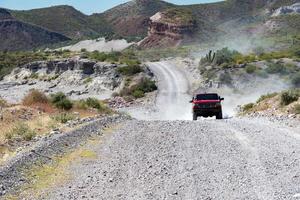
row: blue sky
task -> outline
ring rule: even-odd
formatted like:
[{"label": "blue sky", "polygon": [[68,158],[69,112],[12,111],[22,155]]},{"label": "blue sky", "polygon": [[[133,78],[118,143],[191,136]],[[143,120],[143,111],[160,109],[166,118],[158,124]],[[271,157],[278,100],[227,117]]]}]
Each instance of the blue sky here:
[{"label": "blue sky", "polygon": [[[77,9],[87,14],[96,13],[102,12],[108,9],[121,3],[127,2],[129,0],[0,0],[0,7],[8,8],[11,9],[24,10],[44,7],[56,5],[71,5],[73,6]],[[188,4],[203,3],[221,1],[219,0],[166,0],[169,2],[177,4]]]}]

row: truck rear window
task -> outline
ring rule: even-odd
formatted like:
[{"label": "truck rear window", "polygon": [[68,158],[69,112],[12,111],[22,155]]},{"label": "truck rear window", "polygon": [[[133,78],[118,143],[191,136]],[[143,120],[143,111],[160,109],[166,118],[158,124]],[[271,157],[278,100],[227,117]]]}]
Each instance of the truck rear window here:
[{"label": "truck rear window", "polygon": [[219,100],[219,96],[216,94],[200,94],[196,96],[196,100]]}]

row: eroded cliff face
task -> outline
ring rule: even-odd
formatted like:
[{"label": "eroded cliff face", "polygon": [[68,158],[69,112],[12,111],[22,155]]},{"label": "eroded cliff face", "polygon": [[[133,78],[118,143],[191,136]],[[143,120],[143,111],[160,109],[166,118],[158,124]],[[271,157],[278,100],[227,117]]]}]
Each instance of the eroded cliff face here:
[{"label": "eroded cliff face", "polygon": [[184,20],[179,17],[177,18],[171,18],[164,13],[160,12],[151,17],[149,21],[148,36],[138,44],[142,48],[167,47],[172,47],[180,45],[182,42],[187,41],[191,39],[195,31],[197,26],[195,20]]}]

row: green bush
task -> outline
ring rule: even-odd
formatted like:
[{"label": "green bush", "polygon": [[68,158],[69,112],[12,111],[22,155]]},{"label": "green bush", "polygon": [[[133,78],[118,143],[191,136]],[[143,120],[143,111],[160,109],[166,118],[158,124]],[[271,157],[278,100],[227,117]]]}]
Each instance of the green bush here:
[{"label": "green bush", "polygon": [[98,110],[101,109],[101,105],[98,99],[92,98],[88,98],[86,101],[86,103],[88,107],[98,109]]},{"label": "green bush", "polygon": [[257,103],[259,103],[267,99],[269,99],[274,97],[279,94],[277,93],[269,93],[271,94],[262,95],[257,101]]},{"label": "green bush", "polygon": [[251,110],[254,106],[256,104],[252,103],[248,103],[250,104],[247,104],[243,106],[242,105],[242,110],[243,112],[247,112]]},{"label": "green bush", "polygon": [[144,92],[145,93],[151,92],[157,90],[157,85],[156,87],[155,81],[153,81],[148,78],[143,78],[143,80],[142,78],[138,84],[137,84],[135,88],[136,90],[140,90]]},{"label": "green bush", "polygon": [[284,106],[287,105],[291,104],[292,102],[297,101],[300,95],[300,92],[297,90],[288,90],[290,91],[286,91],[282,93],[280,97],[281,97],[281,99],[280,104]]},{"label": "green bush", "polygon": [[60,92],[52,95],[51,96],[51,103],[57,108],[63,110],[68,110],[72,109],[73,105],[73,103],[68,99],[64,93]]},{"label": "green bush", "polygon": [[219,65],[223,64],[224,63],[233,63],[235,61],[235,57],[240,56],[238,55],[242,55],[240,53],[234,50],[231,50],[226,47],[227,48],[220,49],[222,50],[217,50],[216,53],[216,64]]},{"label": "green bush", "polygon": [[144,97],[144,94],[147,93],[157,90],[157,85],[156,87],[155,81],[152,81],[148,78],[142,78],[137,84],[132,86],[133,87],[127,88],[129,87],[125,87],[121,90],[119,95],[122,96],[132,96],[136,98],[139,98]]},{"label": "green bush", "polygon": [[271,74],[282,74],[286,73],[286,69],[284,65],[280,63],[271,63],[273,62],[269,63],[267,69],[266,67],[266,72],[267,72]]},{"label": "green bush", "polygon": [[137,98],[141,98],[145,96],[145,93],[141,90],[134,90],[132,96],[133,94],[133,97]]},{"label": "green bush", "polygon": [[23,105],[30,106],[38,103],[45,104],[49,103],[48,97],[43,93],[38,90],[34,89],[33,89],[29,91],[27,95],[23,98],[22,103]]},{"label": "green bush", "polygon": [[33,139],[36,135],[36,132],[30,129],[28,125],[24,123],[19,123],[14,126],[11,131],[7,132],[5,135],[6,139],[11,140],[19,139],[29,141]]},{"label": "green bush", "polygon": [[53,116],[52,115],[52,119],[53,119],[58,122],[63,124],[68,122],[69,121],[76,119],[74,118],[76,117],[72,114],[66,113],[60,113],[60,114]]},{"label": "green bush", "polygon": [[129,76],[137,74],[143,71],[143,69],[138,65],[127,65],[129,66],[119,67],[117,70],[120,74]]},{"label": "green bush", "polygon": [[248,64],[245,69],[248,74],[251,74],[255,72],[257,68],[255,65],[252,65]]},{"label": "green bush", "polygon": [[293,85],[297,87],[299,87],[300,85],[300,72],[297,73],[293,75],[291,80]]}]

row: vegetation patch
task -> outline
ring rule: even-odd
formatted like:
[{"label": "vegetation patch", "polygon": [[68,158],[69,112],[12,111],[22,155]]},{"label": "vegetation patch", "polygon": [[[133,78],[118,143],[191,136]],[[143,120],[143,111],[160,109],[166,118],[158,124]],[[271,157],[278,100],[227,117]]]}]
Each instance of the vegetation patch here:
[{"label": "vegetation patch", "polygon": [[27,124],[23,123],[19,122],[21,123],[16,124],[10,131],[5,134],[5,136],[7,140],[22,140],[29,141],[33,139],[36,135],[36,133],[35,131],[30,129],[30,128]]},{"label": "vegetation patch", "polygon": [[298,89],[293,89],[295,90],[291,90],[283,92],[280,96],[280,104],[283,106],[289,105],[290,104],[296,101],[297,101],[300,96],[300,90]]},{"label": "vegetation patch", "polygon": [[157,90],[157,85],[156,87],[155,81],[153,81],[148,78],[142,78],[138,83],[130,87],[125,87],[120,91],[119,95],[122,96],[132,97],[138,99],[136,98],[141,98],[145,96],[145,93],[148,93]]},{"label": "vegetation patch", "polygon": [[127,65],[129,66],[119,67],[117,70],[120,74],[128,76],[131,76],[139,73],[143,71],[143,69],[138,65]]},{"label": "vegetation patch", "polygon": [[67,122],[75,119],[75,115],[68,113],[62,112],[64,113],[62,113],[52,116],[52,120],[53,119],[58,122],[63,124],[67,123]]},{"label": "vegetation patch", "polygon": [[49,102],[49,101],[46,95],[38,90],[34,89],[33,89],[29,91],[27,95],[23,98],[22,103],[23,105],[27,106],[31,106],[37,104],[48,104]]},{"label": "vegetation patch", "polygon": [[278,95],[278,93],[269,93],[271,94],[262,95],[257,101],[257,103],[259,103],[267,99],[273,98],[274,97]]},{"label": "vegetation patch", "polygon": [[254,108],[255,104],[254,103],[250,103],[248,104],[247,104],[243,106],[242,107],[242,111],[244,112],[248,112],[252,110]]},{"label": "vegetation patch", "polygon": [[56,108],[67,111],[71,109],[72,109],[73,105],[73,104],[67,97],[64,93],[60,92],[52,95],[51,96],[51,102]]}]

